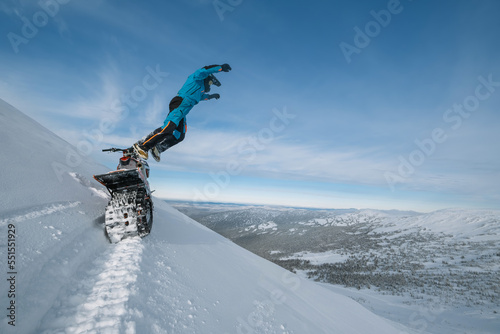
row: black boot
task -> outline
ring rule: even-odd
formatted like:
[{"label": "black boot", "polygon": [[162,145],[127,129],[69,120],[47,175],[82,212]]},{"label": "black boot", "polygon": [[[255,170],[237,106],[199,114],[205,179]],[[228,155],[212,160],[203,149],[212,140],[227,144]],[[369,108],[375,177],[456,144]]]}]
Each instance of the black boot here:
[{"label": "black boot", "polygon": [[154,159],[158,162],[160,162],[161,157],[160,156],[160,152],[157,147],[158,146],[156,146],[152,148],[151,152]]},{"label": "black boot", "polygon": [[143,148],[140,144],[136,143],[133,146],[134,151],[142,158],[146,160],[148,159],[148,151]]}]

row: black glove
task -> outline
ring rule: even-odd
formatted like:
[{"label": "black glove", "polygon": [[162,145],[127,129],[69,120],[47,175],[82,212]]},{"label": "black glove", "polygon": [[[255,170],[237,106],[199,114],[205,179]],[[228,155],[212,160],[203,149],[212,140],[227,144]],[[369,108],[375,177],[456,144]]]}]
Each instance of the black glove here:
[{"label": "black glove", "polygon": [[227,72],[229,72],[231,69],[230,65],[226,63],[226,64],[221,65],[222,69],[222,71]]},{"label": "black glove", "polygon": [[209,95],[209,99],[215,99],[213,98],[218,99],[220,98],[220,94],[216,94],[218,93]]}]

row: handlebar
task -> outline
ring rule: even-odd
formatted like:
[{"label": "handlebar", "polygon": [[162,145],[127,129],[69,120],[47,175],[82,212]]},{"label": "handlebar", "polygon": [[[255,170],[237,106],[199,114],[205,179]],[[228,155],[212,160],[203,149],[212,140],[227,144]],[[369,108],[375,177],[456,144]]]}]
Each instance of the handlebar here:
[{"label": "handlebar", "polygon": [[122,152],[124,156],[128,156],[141,159],[140,158],[134,151],[132,148],[124,148],[126,149],[118,148],[109,148],[107,149],[102,149],[102,152]]},{"label": "handlebar", "polygon": [[114,148],[110,148],[108,149],[102,149],[102,152],[115,152],[119,151],[124,152],[128,151],[128,149]]}]

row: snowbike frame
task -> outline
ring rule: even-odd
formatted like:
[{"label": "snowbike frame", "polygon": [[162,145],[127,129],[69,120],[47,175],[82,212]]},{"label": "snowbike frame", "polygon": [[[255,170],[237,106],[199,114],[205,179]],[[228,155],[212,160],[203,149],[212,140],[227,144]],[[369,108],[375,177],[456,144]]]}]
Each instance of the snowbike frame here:
[{"label": "snowbike frame", "polygon": [[139,157],[134,152],[129,149],[109,148],[111,149],[103,149],[102,152],[123,152],[123,155],[120,159],[116,171],[112,171],[108,173],[99,175],[94,175],[94,178],[99,182],[105,186],[112,196],[114,191],[123,191],[124,189],[137,187],[139,185],[143,184],[147,186],[148,192],[150,195],[148,179],[150,170],[148,163]]},{"label": "snowbike frame", "polygon": [[110,148],[101,150],[104,152],[122,152],[123,156],[119,160],[117,170],[109,172],[105,174],[94,175],[94,178],[100,183],[105,186],[111,195],[111,198],[106,208],[105,219],[105,229],[108,239],[113,243],[120,241],[124,238],[137,235],[143,237],[150,233],[153,220],[153,203],[151,197],[151,192],[147,178],[149,177],[149,166],[147,162],[141,158],[131,149]]}]

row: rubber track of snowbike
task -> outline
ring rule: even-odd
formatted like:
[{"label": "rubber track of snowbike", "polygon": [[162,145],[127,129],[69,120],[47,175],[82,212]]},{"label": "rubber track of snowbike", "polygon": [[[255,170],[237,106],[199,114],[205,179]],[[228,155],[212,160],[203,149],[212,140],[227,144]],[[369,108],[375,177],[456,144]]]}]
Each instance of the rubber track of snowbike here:
[{"label": "rubber track of snowbike", "polygon": [[139,189],[131,191],[125,190],[122,192],[114,192],[112,198],[106,207],[105,222],[106,233],[109,239],[113,244],[125,238],[129,237],[138,236],[143,237],[149,234],[152,223],[152,205],[149,199],[145,198],[145,189]]}]

